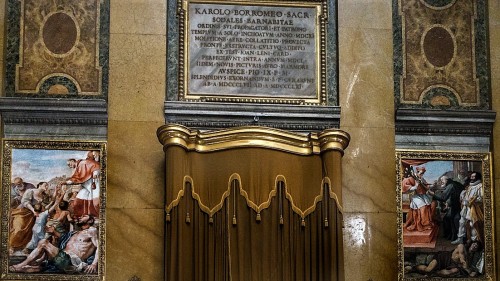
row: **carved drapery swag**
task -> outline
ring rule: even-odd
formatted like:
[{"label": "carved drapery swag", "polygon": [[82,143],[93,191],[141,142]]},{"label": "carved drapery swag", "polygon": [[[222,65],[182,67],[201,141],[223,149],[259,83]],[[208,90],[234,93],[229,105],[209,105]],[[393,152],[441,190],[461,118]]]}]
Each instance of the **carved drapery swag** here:
[{"label": "carved drapery swag", "polygon": [[199,281],[244,280],[254,281],[269,280],[295,280],[299,281],[316,280],[343,280],[342,214],[341,191],[341,158],[349,140],[349,135],[339,130],[328,130],[307,136],[264,127],[243,127],[215,132],[201,133],[179,125],[168,124],[158,129],[158,138],[163,145],[166,157],[166,280],[172,281],[185,280]]}]

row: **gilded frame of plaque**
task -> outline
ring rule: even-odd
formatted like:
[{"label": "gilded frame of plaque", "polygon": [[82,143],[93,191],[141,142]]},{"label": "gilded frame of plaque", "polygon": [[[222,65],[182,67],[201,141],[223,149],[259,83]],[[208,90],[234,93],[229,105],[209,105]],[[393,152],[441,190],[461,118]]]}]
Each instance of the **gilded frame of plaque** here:
[{"label": "gilded frame of plaque", "polygon": [[180,101],[231,102],[242,103],[273,103],[327,105],[326,28],[328,17],[326,1],[289,2],[283,1],[232,1],[180,0],[178,4],[179,28],[179,40],[178,97]]},{"label": "gilded frame of plaque", "polygon": [[2,177],[2,216],[1,231],[0,280],[104,280],[105,264],[105,234],[106,222],[105,218],[106,190],[106,142],[8,140],[3,140]]},{"label": "gilded frame of plaque", "polygon": [[494,249],[493,214],[493,190],[491,170],[491,153],[411,151],[396,150],[398,236],[398,280],[486,280],[491,281],[496,280]]}]

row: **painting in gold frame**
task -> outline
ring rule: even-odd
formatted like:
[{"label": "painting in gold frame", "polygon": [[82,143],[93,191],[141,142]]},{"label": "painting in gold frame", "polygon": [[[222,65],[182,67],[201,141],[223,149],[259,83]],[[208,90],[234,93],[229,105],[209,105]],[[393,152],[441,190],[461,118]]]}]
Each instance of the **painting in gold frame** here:
[{"label": "painting in gold frame", "polygon": [[418,151],[398,151],[396,152],[397,166],[398,260],[398,280],[496,280],[495,273],[492,193],[491,157],[489,153]]},{"label": "painting in gold frame", "polygon": [[106,144],[102,142],[8,140],[3,140],[2,172],[2,204],[0,280],[104,280],[105,258],[105,236]]}]

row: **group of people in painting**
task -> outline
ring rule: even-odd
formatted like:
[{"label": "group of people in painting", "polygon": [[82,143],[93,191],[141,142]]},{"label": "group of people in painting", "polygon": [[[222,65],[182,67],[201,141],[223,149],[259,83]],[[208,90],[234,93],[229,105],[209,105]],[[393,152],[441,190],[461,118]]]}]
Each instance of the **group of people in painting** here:
[{"label": "group of people in painting", "polygon": [[68,178],[61,179],[57,178],[48,182],[39,182],[36,187],[32,184],[25,182],[19,177],[14,178],[11,186],[9,236],[10,272],[52,272],[75,273],[79,272],[89,274],[97,274],[98,258],[98,232],[97,227],[99,219],[99,182],[100,172],[99,153],[95,151],[88,151],[86,159],[67,159],[67,166],[72,169],[72,175]]},{"label": "group of people in painting", "polygon": [[453,277],[475,277],[483,274],[484,268],[484,255],[483,244],[477,240],[475,241],[469,241],[465,244],[458,244],[453,251],[441,251],[433,253],[420,253],[415,256],[412,261],[405,261],[405,273],[417,272],[426,276]]},{"label": "group of people in painting", "polygon": [[440,252],[424,255],[420,262],[416,261],[416,266],[410,268],[425,274],[436,274],[440,276],[475,276],[484,272],[484,252],[483,248],[484,242],[483,191],[481,173],[474,171],[467,172],[463,170],[459,171],[458,176],[453,178],[447,174],[442,175],[437,182],[430,184],[424,178],[426,169],[424,165],[413,168],[411,165],[405,172],[405,176],[402,182],[402,192],[410,195],[410,208],[403,227],[408,231],[426,231],[434,229],[439,224],[442,228],[442,234],[452,245],[456,245],[453,251]]}]

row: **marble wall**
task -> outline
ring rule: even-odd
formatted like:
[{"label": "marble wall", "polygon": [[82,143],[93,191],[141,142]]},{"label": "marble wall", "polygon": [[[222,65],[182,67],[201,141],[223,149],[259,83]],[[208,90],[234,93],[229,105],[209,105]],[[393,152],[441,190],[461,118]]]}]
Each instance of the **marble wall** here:
[{"label": "marble wall", "polygon": [[106,280],[115,280],[138,280],[163,280],[164,217],[164,154],[156,136],[156,129],[164,124],[163,104],[165,99],[166,61],[166,0],[117,0],[110,3],[110,70],[108,100],[109,104],[108,139],[108,188],[107,270]]},{"label": "marble wall", "polygon": [[357,0],[355,1],[339,1],[339,74],[341,117],[341,128],[351,134],[351,141],[343,160],[343,195],[345,215],[344,245],[346,280],[373,281],[397,280],[397,246],[394,135],[393,63],[391,1],[381,0]]},{"label": "marble wall", "polygon": [[[111,0],[109,67],[108,180],[106,280],[163,280],[164,214],[164,154],[155,134],[157,128],[164,124],[163,103],[165,97],[166,63],[166,0]],[[351,134],[352,140],[343,159],[343,196],[345,215],[344,239],[346,281],[388,281],[397,279],[397,241],[394,144],[394,119],[392,33],[392,6],[389,0],[350,0],[339,2],[338,16],[339,24],[339,81],[340,103],[342,107],[341,128]],[[489,4],[490,49],[492,80],[493,110],[500,112],[500,0],[491,0]],[[4,46],[4,8],[0,8],[0,46]],[[500,147],[500,124],[496,122],[494,147]],[[496,186],[500,186],[500,165],[496,165],[494,171]],[[500,218],[500,201],[496,199],[496,216]],[[500,152],[494,155],[494,163],[500,163]],[[0,67],[4,67],[4,57],[0,56]],[[0,7],[5,7],[5,0],[0,0]],[[500,192],[496,191],[495,197],[500,199]],[[495,254],[500,258],[500,250]]]}]

